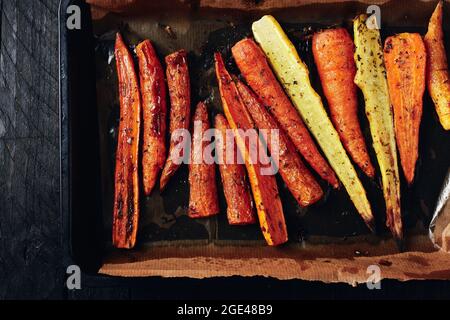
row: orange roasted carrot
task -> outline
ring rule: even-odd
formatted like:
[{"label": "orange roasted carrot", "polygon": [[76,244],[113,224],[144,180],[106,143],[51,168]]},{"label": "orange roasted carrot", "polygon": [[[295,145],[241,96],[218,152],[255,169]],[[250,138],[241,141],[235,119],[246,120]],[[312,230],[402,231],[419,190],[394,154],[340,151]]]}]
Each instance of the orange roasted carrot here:
[{"label": "orange roasted carrot", "polygon": [[[215,117],[215,127],[217,131],[216,136],[216,152],[219,162],[219,167],[225,196],[227,204],[227,217],[230,225],[244,225],[256,223],[256,216],[254,210],[252,198],[244,165],[237,162],[237,150],[234,143],[234,136],[225,117],[221,113]],[[229,143],[230,138],[233,143]]]},{"label": "orange roasted carrot", "polygon": [[139,209],[138,157],[139,152],[141,103],[137,77],[134,67],[133,59],[119,32],[116,37],[115,52],[118,79],[118,83],[120,103],[120,119],[117,150],[116,155],[115,178],[115,190],[113,220],[113,245],[118,248],[133,248],[135,245],[138,225]]},{"label": "orange roasted carrot", "polygon": [[190,82],[186,51],[182,50],[169,55],[165,59],[167,67],[166,72],[168,86],[171,105],[170,116],[170,124],[169,129],[171,136],[169,154],[160,178],[160,189],[164,190],[169,180],[176,172],[179,167],[184,156],[183,151],[186,144],[185,137],[180,132],[180,130],[188,130],[190,121],[190,105],[191,103]]},{"label": "orange roasted carrot", "polygon": [[215,56],[216,70],[216,74],[225,115],[231,128],[234,132],[237,144],[245,162],[261,228],[262,232],[267,243],[272,246],[280,245],[288,240],[287,230],[281,202],[278,191],[276,180],[274,175],[264,175],[262,163],[266,163],[267,154],[263,153],[259,154],[259,161],[252,161],[252,151],[260,149],[261,140],[245,139],[245,131],[254,129],[254,123],[241,98],[234,82],[225,67],[224,63],[220,54],[216,52]]},{"label": "orange roasted carrot", "polygon": [[205,104],[200,102],[197,106],[193,119],[193,129],[191,151],[191,156],[189,166],[189,174],[190,194],[188,215],[192,218],[203,218],[212,216],[219,213],[218,195],[217,190],[215,174],[215,166],[214,162],[208,163],[204,157],[205,148],[209,145],[205,135],[206,131],[210,128],[208,112]]},{"label": "orange roasted carrot", "polygon": [[164,78],[164,73],[161,64],[151,43],[148,39],[137,45],[136,51],[139,62],[140,84],[142,98],[143,118],[143,138],[142,164],[144,195],[150,195],[154,188],[165,162],[166,156],[166,119],[167,115],[166,96],[166,90]]},{"label": "orange roasted carrot", "polygon": [[314,34],[312,46],[315,61],[321,81],[324,93],[329,105],[332,120],[346,149],[354,161],[364,172],[368,176],[373,178],[375,174],[375,170],[370,159],[358,119],[358,111],[357,88],[354,82],[356,71],[356,66],[354,60],[354,46],[353,41],[346,29],[342,28],[330,29]]},{"label": "orange roasted carrot", "polygon": [[[237,88],[243,101],[255,123],[264,137],[272,156],[278,164],[279,172],[293,196],[302,207],[308,206],[318,201],[323,195],[322,189],[313,176],[305,166],[291,141],[283,130],[261,102],[254,92],[243,83],[236,79]],[[278,132],[278,139],[274,139],[272,135],[274,132]]]},{"label": "orange roasted carrot", "polygon": [[413,182],[416,163],[418,156],[419,134],[423,105],[423,96],[425,89],[426,51],[424,43],[421,36],[416,33],[402,33],[387,38],[385,42],[384,51],[384,58],[386,67],[390,98],[393,109],[395,134],[400,156],[401,163],[406,180],[410,184]]},{"label": "orange roasted carrot", "polygon": [[433,101],[441,124],[445,130],[450,130],[450,76],[444,42],[444,35],[442,26],[443,14],[443,2],[440,0],[429,22],[428,31],[424,38],[424,40],[427,52],[427,84],[428,90]]},{"label": "orange roasted carrot", "polygon": [[315,143],[304,124],[300,116],[283,90],[276,77],[272,71],[264,54],[260,47],[251,38],[246,38],[237,43],[232,49],[232,53],[237,65],[246,81],[269,109],[304,158],[318,174],[335,188],[339,188],[339,182],[334,172],[327,162],[320,153]]}]

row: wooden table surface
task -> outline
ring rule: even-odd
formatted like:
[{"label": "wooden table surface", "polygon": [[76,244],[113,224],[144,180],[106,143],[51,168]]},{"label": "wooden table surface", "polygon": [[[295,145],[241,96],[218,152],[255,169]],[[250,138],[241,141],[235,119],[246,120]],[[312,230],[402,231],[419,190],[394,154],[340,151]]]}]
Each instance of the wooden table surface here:
[{"label": "wooden table surface", "polygon": [[63,272],[58,262],[61,261],[61,222],[59,208],[59,127],[58,94],[58,34],[57,21],[59,0],[0,0],[0,38],[1,42],[0,55],[0,298],[62,297],[63,293]]},{"label": "wooden table surface", "polygon": [[[326,297],[348,297],[369,294],[373,297],[380,296],[382,292],[369,292],[365,287],[354,289],[346,285],[329,286],[324,290],[323,284],[297,281],[284,282],[258,278],[245,280],[237,278],[199,281],[184,279],[140,279],[126,282],[115,279],[105,279],[104,284],[94,288],[89,285],[89,276],[82,282],[84,290],[68,292],[65,288],[66,267],[63,263],[61,216],[59,208],[59,160],[58,51],[58,0],[0,0],[0,229],[0,299],[48,298],[52,299],[79,298],[143,298],[198,297],[209,298],[218,295],[224,298],[268,298],[275,295],[279,298],[307,297],[311,298],[323,296],[324,291]],[[450,296],[449,282],[395,284],[393,281],[389,291],[384,290],[385,297],[401,295],[406,292],[420,298],[426,294],[437,297]]]}]

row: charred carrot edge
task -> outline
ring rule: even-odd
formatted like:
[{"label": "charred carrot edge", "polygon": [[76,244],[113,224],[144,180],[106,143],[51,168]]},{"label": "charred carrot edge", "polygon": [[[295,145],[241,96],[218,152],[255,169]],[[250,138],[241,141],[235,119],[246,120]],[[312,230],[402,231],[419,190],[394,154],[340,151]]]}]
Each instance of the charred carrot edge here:
[{"label": "charred carrot edge", "polygon": [[220,54],[215,53],[216,74],[225,115],[231,128],[234,132],[237,144],[245,162],[261,228],[264,237],[269,245],[274,246],[284,243],[288,240],[287,230],[280,198],[278,193],[278,189],[274,175],[261,175],[261,165],[259,162],[253,163],[250,158],[249,150],[254,149],[259,150],[258,146],[251,146],[242,135],[242,130],[254,129],[254,124],[241,98],[234,82],[225,67],[224,63]]},{"label": "charred carrot edge", "polygon": [[177,130],[183,129],[188,131],[190,120],[190,105],[191,103],[190,82],[186,51],[181,50],[165,57],[167,67],[166,74],[171,105],[169,130],[171,136],[170,143],[169,154],[160,178],[160,189],[164,190],[171,177],[175,174],[180,165],[178,164],[184,156],[183,152],[186,142],[181,135],[175,134]]},{"label": "charred carrot edge", "polygon": [[[262,132],[272,156],[278,164],[280,174],[293,196],[302,207],[308,206],[318,201],[323,195],[322,189],[313,176],[305,166],[291,141],[283,130],[251,89],[235,78],[236,86],[245,105],[256,125]],[[272,135],[275,129],[278,134],[278,139],[275,139]]]},{"label": "charred carrot edge", "polygon": [[362,90],[365,101],[365,109],[367,117],[369,121],[373,144],[381,174],[383,193],[386,205],[386,224],[389,228],[396,239],[400,242],[403,237],[403,232],[401,212],[401,204],[400,183],[396,142],[393,116],[390,102],[388,84],[386,77],[386,70],[383,58],[383,49],[381,45],[381,40],[380,31],[375,28],[369,28],[367,24],[368,16],[364,14],[356,17],[354,21],[355,62],[357,67],[357,73],[354,80],[356,85]]},{"label": "charred carrot edge", "polygon": [[226,119],[221,113],[215,117],[216,139],[216,153],[219,160],[219,166],[223,188],[227,204],[227,217],[230,225],[246,225],[256,223],[256,217],[253,205],[252,197],[244,165],[236,162],[227,163],[227,159],[232,158],[234,162],[237,158],[237,150],[233,142],[231,150],[229,147],[230,145],[227,139],[232,139],[234,142],[234,136],[231,131]]},{"label": "charred carrot edge", "polygon": [[427,57],[427,84],[428,90],[433,101],[442,127],[446,130],[450,130],[450,78],[447,59],[444,42],[444,36],[442,27],[443,13],[443,2],[440,0],[429,22],[428,31],[424,38],[424,40],[428,56]]},{"label": "charred carrot edge", "polygon": [[206,131],[210,128],[208,112],[205,104],[201,102],[197,105],[193,120],[193,129],[191,153],[191,157],[189,167],[189,174],[190,194],[188,215],[192,218],[203,218],[217,215],[220,211],[218,201],[218,197],[215,173],[215,163],[209,164],[203,158],[204,151],[208,144],[204,136]]},{"label": "charred carrot edge", "polygon": [[120,109],[120,119],[117,150],[116,155],[115,180],[115,190],[113,220],[113,245],[118,248],[133,248],[135,245],[138,225],[139,207],[138,158],[139,152],[141,103],[137,77],[134,67],[133,59],[120,34],[117,33],[115,49],[115,53],[119,87]]},{"label": "charred carrot edge", "polygon": [[136,51],[139,62],[140,84],[142,98],[143,118],[143,138],[142,165],[144,194],[147,196],[151,194],[155,186],[166,159],[166,119],[167,115],[166,96],[166,91],[163,68],[150,41],[146,40],[137,46]]},{"label": "charred carrot edge", "polygon": [[426,51],[424,43],[421,36],[416,33],[403,33],[386,38],[384,49],[384,58],[386,66],[390,100],[393,108],[395,134],[400,156],[401,163],[406,180],[410,185],[413,181],[415,172],[416,162],[418,158],[419,134],[423,105],[423,96],[425,89],[426,55]]},{"label": "charred carrot edge", "polygon": [[356,74],[356,66],[354,60],[354,46],[352,38],[346,29],[342,28],[330,29],[314,34],[312,43],[313,53],[315,61],[321,81],[323,90],[329,106],[332,120],[346,149],[354,161],[363,171],[368,176],[373,178],[375,174],[375,170],[370,159],[358,119],[358,109],[357,88],[353,81]]},{"label": "charred carrot edge", "polygon": [[264,53],[258,45],[249,37],[238,42],[232,49],[232,53],[237,65],[246,81],[269,109],[304,158],[310,165],[322,178],[330,183],[335,188],[339,188],[339,182],[333,170],[322,156],[298,113],[295,109],[276,78],[269,65]]}]

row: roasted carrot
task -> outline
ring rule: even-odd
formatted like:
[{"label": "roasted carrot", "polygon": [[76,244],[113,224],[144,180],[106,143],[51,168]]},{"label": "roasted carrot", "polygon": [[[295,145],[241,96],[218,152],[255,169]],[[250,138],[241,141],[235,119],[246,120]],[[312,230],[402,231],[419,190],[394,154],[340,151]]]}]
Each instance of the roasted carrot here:
[{"label": "roasted carrot", "polygon": [[206,131],[210,128],[208,112],[205,104],[201,102],[197,105],[193,120],[193,130],[191,150],[191,156],[189,166],[189,174],[190,194],[188,215],[192,218],[203,218],[212,216],[218,214],[220,210],[219,207],[214,163],[208,163],[204,157],[206,153],[205,148],[209,145],[205,135]]},{"label": "roasted carrot", "polygon": [[425,46],[421,36],[416,33],[402,33],[386,39],[384,49],[384,58],[386,66],[390,100],[393,108],[395,134],[401,162],[402,168],[408,184],[413,183],[416,163],[418,156],[419,134],[423,105],[422,101],[425,88],[426,54]]},{"label": "roasted carrot", "polygon": [[169,129],[171,137],[170,143],[169,154],[160,178],[160,189],[164,190],[170,178],[175,174],[181,163],[184,156],[183,152],[187,142],[181,130],[185,132],[189,129],[191,96],[190,89],[190,82],[186,51],[182,50],[169,55],[165,59],[167,67],[166,74],[171,105],[170,116],[170,124]]},{"label": "roasted carrot", "polygon": [[427,74],[426,78],[428,90],[433,101],[441,124],[445,130],[450,130],[450,78],[447,59],[444,42],[444,35],[442,27],[443,13],[443,2],[440,0],[429,22],[428,31],[425,36],[424,40],[427,52]]},{"label": "roasted carrot", "polygon": [[245,166],[237,162],[237,149],[234,143],[234,135],[230,128],[226,119],[221,113],[215,117],[215,127],[217,131],[216,136],[216,150],[222,182],[224,192],[227,204],[227,217],[230,225],[244,225],[256,223],[256,217],[253,205],[252,197],[246,174]]},{"label": "roasted carrot", "polygon": [[138,161],[140,133],[140,121],[141,103],[136,72],[135,72],[133,59],[120,34],[118,33],[116,38],[115,53],[118,78],[118,83],[120,103],[120,119],[117,150],[116,155],[115,180],[115,189],[113,223],[113,245],[118,248],[132,248],[135,244],[138,225],[139,207]]},{"label": "roasted carrot", "polygon": [[161,64],[151,43],[148,39],[137,45],[136,51],[139,62],[140,76],[140,84],[142,100],[143,116],[143,138],[142,164],[144,195],[150,195],[154,188],[165,162],[166,156],[166,119],[167,115],[166,96],[166,90],[164,78],[164,73]]},{"label": "roasted carrot", "polygon": [[[313,176],[305,166],[302,161],[295,147],[286,134],[273,117],[268,111],[254,92],[242,82],[236,79],[235,81],[241,97],[256,125],[260,130],[267,144],[272,157],[277,164],[279,172],[293,196],[302,207],[308,206],[318,201],[323,195],[322,189]],[[276,131],[278,138],[276,139],[272,136]]]},{"label": "roasted carrot", "polygon": [[262,174],[263,167],[262,163],[266,163],[267,154],[263,153],[259,154],[259,161],[252,161],[252,156],[251,152],[262,149],[257,145],[261,144],[260,140],[256,138],[256,146],[254,140],[245,138],[245,131],[252,130],[255,126],[251,117],[247,110],[231,77],[225,67],[224,63],[220,54],[216,52],[215,56],[216,70],[216,74],[225,115],[228,121],[230,126],[234,132],[237,144],[245,162],[261,228],[263,234],[268,244],[272,246],[280,245],[288,240],[287,230],[282,207],[275,176]]},{"label": "roasted carrot", "polygon": [[358,111],[357,88],[354,83],[354,79],[356,72],[356,68],[354,60],[354,46],[353,41],[346,29],[342,28],[330,29],[314,34],[312,43],[313,53],[315,61],[321,81],[323,90],[329,106],[332,120],[346,149],[354,161],[364,172],[368,176],[373,178],[375,174],[375,170],[370,159],[358,119]]},{"label": "roasted carrot", "polygon": [[400,184],[394,125],[393,117],[390,102],[388,84],[386,76],[386,70],[383,58],[383,51],[381,43],[381,38],[379,30],[375,28],[369,28],[367,24],[368,16],[364,14],[354,18],[354,41],[356,46],[355,55],[355,60],[357,68],[357,72],[354,80],[357,86],[362,90],[365,101],[365,110],[369,122],[373,145],[377,158],[382,179],[382,183],[383,193],[386,205],[386,223],[394,236],[397,240],[401,240],[403,236],[403,232],[401,214],[400,191]]},{"label": "roasted carrot", "polygon": [[266,55],[277,77],[289,96],[293,104],[301,115],[309,129],[322,149],[330,164],[338,176],[358,212],[364,220],[367,226],[372,230],[374,220],[370,204],[363,186],[350,159],[347,154],[337,132],[328,116],[320,96],[311,85],[308,68],[299,56],[296,49],[280,25],[273,16],[266,15],[252,24],[252,30],[256,40]]},{"label": "roasted carrot", "polygon": [[291,102],[284,92],[273,73],[263,52],[257,44],[251,38],[246,38],[237,43],[232,49],[232,53],[237,65],[246,81],[272,113],[304,158],[310,165],[322,178],[330,183],[335,188],[339,188],[339,182],[333,170],[322,156],[298,113],[293,106]]}]

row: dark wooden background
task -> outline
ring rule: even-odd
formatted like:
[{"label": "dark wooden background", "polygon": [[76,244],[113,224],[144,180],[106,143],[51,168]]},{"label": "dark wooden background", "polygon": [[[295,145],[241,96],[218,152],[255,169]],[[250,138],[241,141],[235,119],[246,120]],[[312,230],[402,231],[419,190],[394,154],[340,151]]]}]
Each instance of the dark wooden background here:
[{"label": "dark wooden background", "polygon": [[403,296],[420,297],[450,297],[450,282],[428,282],[400,284],[394,281],[383,282],[385,290],[369,292],[364,286],[354,289],[347,285],[325,285],[318,283],[307,283],[300,281],[278,281],[260,278],[246,279],[235,278],[198,281],[186,279],[142,279],[128,280],[85,276],[82,280],[83,290],[68,292],[65,288],[65,269],[59,195],[59,117],[58,94],[58,14],[59,0],[0,0],[0,222],[0,299],[28,299],[145,298],[206,298],[219,297],[227,299],[252,298],[297,298],[394,297]]},{"label": "dark wooden background", "polygon": [[58,99],[58,0],[0,0],[0,38],[1,42],[0,55],[0,298],[57,298],[63,295],[63,271],[60,265],[62,255],[61,244],[61,222],[59,208],[59,122]]}]

